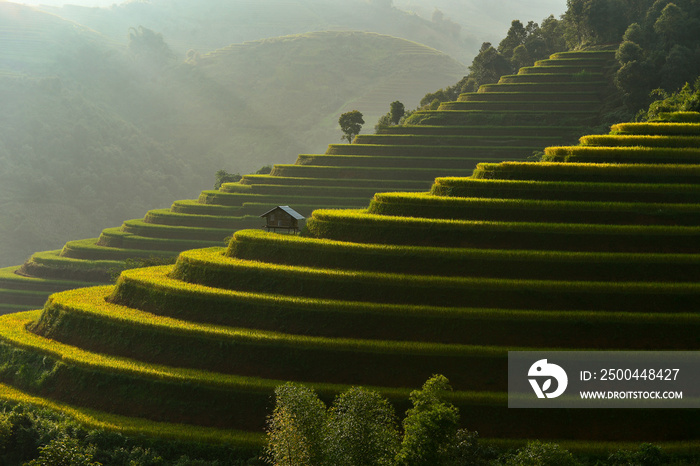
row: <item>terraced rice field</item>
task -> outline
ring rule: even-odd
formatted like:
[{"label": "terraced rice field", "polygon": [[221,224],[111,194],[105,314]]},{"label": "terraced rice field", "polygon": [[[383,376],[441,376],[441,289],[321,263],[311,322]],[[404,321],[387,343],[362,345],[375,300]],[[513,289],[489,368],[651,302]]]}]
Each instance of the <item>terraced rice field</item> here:
[{"label": "terraced rice field", "polygon": [[[700,296],[700,226],[696,162],[668,164],[663,143],[636,149],[646,154],[644,163],[626,164],[607,160],[626,136],[613,134],[594,142],[609,150],[592,162],[517,162],[480,164],[472,177],[437,178],[430,192],[392,192],[376,194],[367,209],[315,210],[302,237],[246,230],[236,232],[228,246],[182,252],[175,265],[123,271],[116,285],[66,291],[52,295],[43,310],[0,317],[0,353],[8,362],[0,380],[14,396],[37,397],[63,410],[85,411],[149,431],[154,422],[173,437],[182,424],[196,426],[199,432],[224,432],[248,446],[252,440],[243,432],[259,432],[271,407],[271,390],[285,379],[308,383],[327,399],[351,385],[362,384],[382,392],[401,412],[408,406],[408,392],[434,373],[447,375],[455,390],[449,397],[460,409],[462,424],[486,438],[510,441],[528,438],[555,440],[580,451],[615,449],[623,442],[653,441],[672,449],[695,449],[700,435],[696,410],[643,409],[516,410],[507,408],[507,351],[531,349],[586,350],[696,350],[700,345],[700,318],[696,312]],[[584,136],[582,145],[556,148],[573,153],[594,143]],[[628,131],[644,137],[644,125],[626,124]],[[684,129],[687,135],[700,135],[700,123]],[[20,375],[15,369],[22,363],[27,369]]]},{"label": "terraced rice field", "polygon": [[[31,279],[56,280],[55,287],[61,290],[65,280],[73,280],[84,286],[97,282],[109,282],[114,272],[124,268],[123,261],[129,259],[175,256],[185,249],[225,245],[223,240],[237,230],[262,227],[259,215],[278,205],[290,205],[305,216],[320,208],[363,208],[375,192],[428,190],[436,177],[470,175],[477,163],[485,161],[523,160],[548,145],[567,143],[582,133],[581,127],[596,121],[610,82],[607,72],[614,52],[575,53],[554,55],[547,63],[530,68],[517,78],[518,84],[503,83],[485,86],[476,93],[462,95],[458,102],[444,103],[438,110],[416,112],[406,125],[389,127],[374,135],[359,135],[353,144],[331,144],[325,154],[301,154],[295,164],[275,165],[270,175],[246,175],[240,182],[227,184],[217,191],[203,191],[198,200],[176,200],[170,208],[150,211],[140,220],[129,220],[119,227],[105,229],[99,238],[71,241],[59,252],[41,252],[8,272],[16,271],[18,280],[26,279],[22,293],[17,293],[0,282],[0,312],[35,308],[49,297],[47,290],[32,286],[38,281]],[[540,67],[555,67],[563,64],[556,76],[561,83],[550,82],[550,69],[540,74]],[[594,81],[580,79],[581,69],[595,77]],[[377,83],[378,97],[388,87],[382,83]]]}]

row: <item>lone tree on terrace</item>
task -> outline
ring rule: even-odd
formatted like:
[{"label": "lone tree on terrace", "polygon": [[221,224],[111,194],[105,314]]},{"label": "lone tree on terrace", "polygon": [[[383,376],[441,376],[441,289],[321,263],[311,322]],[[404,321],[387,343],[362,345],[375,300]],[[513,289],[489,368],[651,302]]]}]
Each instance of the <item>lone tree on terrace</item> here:
[{"label": "lone tree on terrace", "polygon": [[404,104],[399,101],[395,101],[390,104],[390,108],[391,122],[395,125],[397,125],[405,113],[405,109]]},{"label": "lone tree on terrace", "polygon": [[348,112],[341,115],[338,121],[342,131],[346,135],[342,139],[347,139],[351,145],[354,138],[360,131],[364,122],[362,113],[357,110],[352,111]]}]

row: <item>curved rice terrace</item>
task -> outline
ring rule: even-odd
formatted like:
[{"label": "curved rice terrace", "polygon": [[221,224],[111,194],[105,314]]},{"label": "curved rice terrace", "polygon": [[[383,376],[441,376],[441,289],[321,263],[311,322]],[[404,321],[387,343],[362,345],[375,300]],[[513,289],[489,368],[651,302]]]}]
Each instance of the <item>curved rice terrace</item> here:
[{"label": "curved rice terrace", "polygon": [[[678,409],[515,410],[507,408],[507,354],[509,350],[696,350],[700,344],[700,318],[696,311],[700,296],[700,164],[668,159],[666,147],[682,148],[700,133],[700,123],[619,124],[608,137],[582,138],[582,145],[548,148],[544,162],[479,163],[472,177],[438,177],[429,192],[392,192],[376,194],[366,209],[315,210],[300,237],[249,230],[237,231],[228,245],[182,252],[175,265],[125,270],[116,284],[54,293],[43,310],[2,316],[0,352],[7,362],[0,374],[6,398],[41,400],[52,407],[126,426],[125,430],[178,437],[184,425],[193,426],[190,439],[224,438],[244,446],[254,444],[270,410],[272,389],[284,379],[308,383],[327,400],[353,384],[374,387],[403,411],[410,390],[435,372],[448,376],[455,390],[449,398],[460,410],[462,423],[483,437],[507,442],[527,438],[551,439],[583,452],[615,449],[625,442],[653,441],[672,449],[694,449],[699,435],[696,410]],[[560,154],[575,154],[592,146],[602,151],[593,161],[569,161]],[[620,151],[635,160],[634,151],[644,152],[643,162],[623,163]],[[623,143],[631,134],[641,143],[633,149]]]},{"label": "curved rice terrace", "polygon": [[[259,215],[278,205],[289,205],[306,216],[318,208],[363,208],[376,192],[428,190],[436,176],[469,176],[477,163],[486,161],[523,160],[545,146],[570,142],[582,132],[582,127],[596,122],[610,85],[607,73],[614,57],[612,51],[561,53],[522,71],[517,82],[512,84],[512,77],[504,77],[499,84],[483,86],[477,93],[463,94],[458,102],[444,103],[439,109],[415,112],[405,125],[386,128],[375,134],[358,136],[353,144],[331,144],[325,154],[300,154],[295,164],[276,164],[269,175],[246,175],[240,182],[224,184],[220,189],[203,191],[198,200],[176,200],[170,208],[149,211],[144,218],[126,221],[119,227],[105,229],[99,238],[70,241],[60,250],[35,253],[24,265],[0,270],[0,313],[32,309],[41,305],[51,292],[100,283],[109,283],[114,275],[125,268],[124,260],[150,258],[173,258],[183,250],[224,245],[223,240],[237,230],[262,227]],[[378,96],[386,86],[378,84]]]}]

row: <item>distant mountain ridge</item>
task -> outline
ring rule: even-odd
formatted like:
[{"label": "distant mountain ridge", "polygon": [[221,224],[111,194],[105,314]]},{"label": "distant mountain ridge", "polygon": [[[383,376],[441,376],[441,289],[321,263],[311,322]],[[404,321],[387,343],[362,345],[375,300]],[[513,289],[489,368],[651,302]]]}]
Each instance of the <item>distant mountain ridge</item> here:
[{"label": "distant mountain ridge", "polygon": [[128,28],[140,25],[161,32],[177,52],[184,55],[187,50],[194,49],[203,53],[236,43],[321,30],[358,30],[375,32],[390,35],[425,44],[449,54],[464,63],[469,63],[478,50],[481,42],[465,28],[464,35],[455,35],[440,25],[417,15],[386,5],[391,2],[369,2],[362,0],[330,1],[326,0],[303,0],[289,1],[271,0],[254,2],[237,0],[223,2],[216,0],[151,0],[147,2],[127,2],[116,4],[108,8],[93,8],[71,5],[62,7],[40,6],[44,10],[88,26],[116,40],[126,41]]},{"label": "distant mountain ridge", "polygon": [[512,20],[519,19],[525,24],[530,20],[540,23],[543,18],[553,15],[557,18],[566,11],[567,0],[491,0],[487,2],[480,0],[393,0],[393,4],[399,9],[414,12],[428,19],[438,10],[448,19],[461,25],[469,30],[463,32],[479,38],[480,43],[487,40],[495,45],[504,37]]}]

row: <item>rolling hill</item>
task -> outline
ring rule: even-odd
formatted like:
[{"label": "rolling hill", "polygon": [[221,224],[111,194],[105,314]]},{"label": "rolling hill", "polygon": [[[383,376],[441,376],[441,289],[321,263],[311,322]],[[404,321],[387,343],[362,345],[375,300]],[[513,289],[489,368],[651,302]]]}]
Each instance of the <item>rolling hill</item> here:
[{"label": "rolling hill", "polygon": [[[163,33],[166,40],[181,57],[191,48],[203,53],[235,43],[259,40],[272,37],[299,34],[320,30],[358,30],[385,34],[428,45],[445,53],[466,64],[477,54],[481,42],[470,31],[471,21],[463,25],[464,34],[452,34],[440,24],[388,5],[391,2],[356,0],[270,0],[253,2],[244,0],[222,2],[217,0],[199,0],[195,3],[187,0],[151,0],[147,2],[131,1],[116,3],[108,8],[95,8],[67,5],[60,8],[41,6],[44,10],[88,26],[118,41],[126,42],[128,29],[140,25]],[[500,34],[507,30],[512,18],[501,19]]]},{"label": "rolling hill", "polygon": [[[341,138],[336,122],[341,110],[360,104],[370,126],[394,99],[414,106],[424,89],[442,87],[463,77],[464,67],[449,57],[430,48],[388,36],[357,32],[320,32],[237,45],[203,55],[186,63],[172,58],[157,65],[145,58],[133,55],[127,47],[85,27],[50,14],[4,1],[0,6],[0,26],[4,43],[0,53],[0,93],[3,99],[3,124],[0,130],[0,201],[3,207],[0,228],[0,266],[17,263],[36,250],[60,247],[69,238],[93,236],[106,225],[117,224],[146,210],[169,205],[175,199],[192,196],[213,183],[216,170],[247,173],[285,158],[291,162],[296,154],[320,151],[328,141]],[[334,79],[333,88],[315,85],[320,77]],[[61,221],[55,222],[47,212],[61,212]],[[33,234],[22,233],[30,224]]]}]

